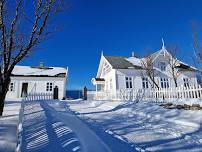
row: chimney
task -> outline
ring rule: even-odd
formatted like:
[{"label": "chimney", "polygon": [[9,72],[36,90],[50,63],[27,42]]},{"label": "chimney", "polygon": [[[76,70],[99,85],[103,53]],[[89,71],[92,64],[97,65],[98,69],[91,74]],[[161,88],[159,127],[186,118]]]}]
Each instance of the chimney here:
[{"label": "chimney", "polygon": [[135,54],[133,50],[132,53],[132,57],[135,57]]},{"label": "chimney", "polygon": [[41,61],[39,65],[40,68],[44,68],[45,66],[44,67],[44,62]]}]

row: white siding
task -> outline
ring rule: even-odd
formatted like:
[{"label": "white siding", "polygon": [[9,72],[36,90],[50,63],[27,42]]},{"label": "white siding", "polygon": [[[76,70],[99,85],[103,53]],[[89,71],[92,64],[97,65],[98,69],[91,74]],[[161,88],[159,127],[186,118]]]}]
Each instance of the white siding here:
[{"label": "white siding", "polygon": [[142,74],[139,70],[125,69],[119,69],[119,71],[118,69],[116,73],[117,81],[117,88],[116,88],[117,90],[122,89],[126,89],[126,84],[125,77],[132,77],[133,83],[133,87],[134,89],[138,89],[142,88]]},{"label": "white siding", "polygon": [[22,84],[24,83],[28,83],[28,93],[32,92],[33,93],[47,93],[46,88],[48,82],[51,83],[53,83],[53,89],[56,86],[58,86],[59,90],[59,99],[63,99],[61,98],[65,97],[66,85],[66,78],[54,77],[11,77],[11,83],[14,83],[14,92],[8,91],[7,96],[7,98],[20,98],[21,96],[22,88]]}]

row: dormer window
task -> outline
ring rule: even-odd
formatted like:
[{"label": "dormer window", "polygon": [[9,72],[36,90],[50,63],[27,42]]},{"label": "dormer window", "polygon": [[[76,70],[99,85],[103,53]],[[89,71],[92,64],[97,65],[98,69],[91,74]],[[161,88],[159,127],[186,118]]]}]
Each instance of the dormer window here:
[{"label": "dormer window", "polygon": [[166,63],[164,62],[159,62],[159,67],[161,71],[166,71]]}]

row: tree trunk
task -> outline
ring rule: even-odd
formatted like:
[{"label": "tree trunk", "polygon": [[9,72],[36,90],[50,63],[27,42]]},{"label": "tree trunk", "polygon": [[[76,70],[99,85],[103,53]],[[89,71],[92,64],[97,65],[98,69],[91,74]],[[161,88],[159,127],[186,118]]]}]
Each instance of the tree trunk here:
[{"label": "tree trunk", "polygon": [[174,79],[176,89],[178,86],[177,81],[178,80]]},{"label": "tree trunk", "polygon": [[9,76],[6,80],[5,82],[4,80],[4,82],[0,84],[0,116],[2,116],[4,108],[4,106],[6,95],[8,91],[8,89],[10,82],[10,78]]},{"label": "tree trunk", "polygon": [[6,93],[1,92],[0,95],[0,116],[2,116],[4,108],[5,99],[6,95]]}]

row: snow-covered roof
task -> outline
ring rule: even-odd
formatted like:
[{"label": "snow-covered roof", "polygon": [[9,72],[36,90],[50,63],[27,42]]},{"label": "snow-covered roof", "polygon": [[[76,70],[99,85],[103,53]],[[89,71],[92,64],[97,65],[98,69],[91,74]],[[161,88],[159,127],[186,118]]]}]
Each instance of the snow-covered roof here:
[{"label": "snow-covered roof", "polygon": [[141,61],[142,63],[142,59],[134,57],[130,57],[125,59],[134,65],[138,66],[142,66]]},{"label": "snow-covered roof", "polygon": [[67,73],[67,69],[66,69],[62,67],[36,67],[26,66],[22,66],[16,65],[12,73],[12,76],[25,76],[42,77],[65,77]]}]

